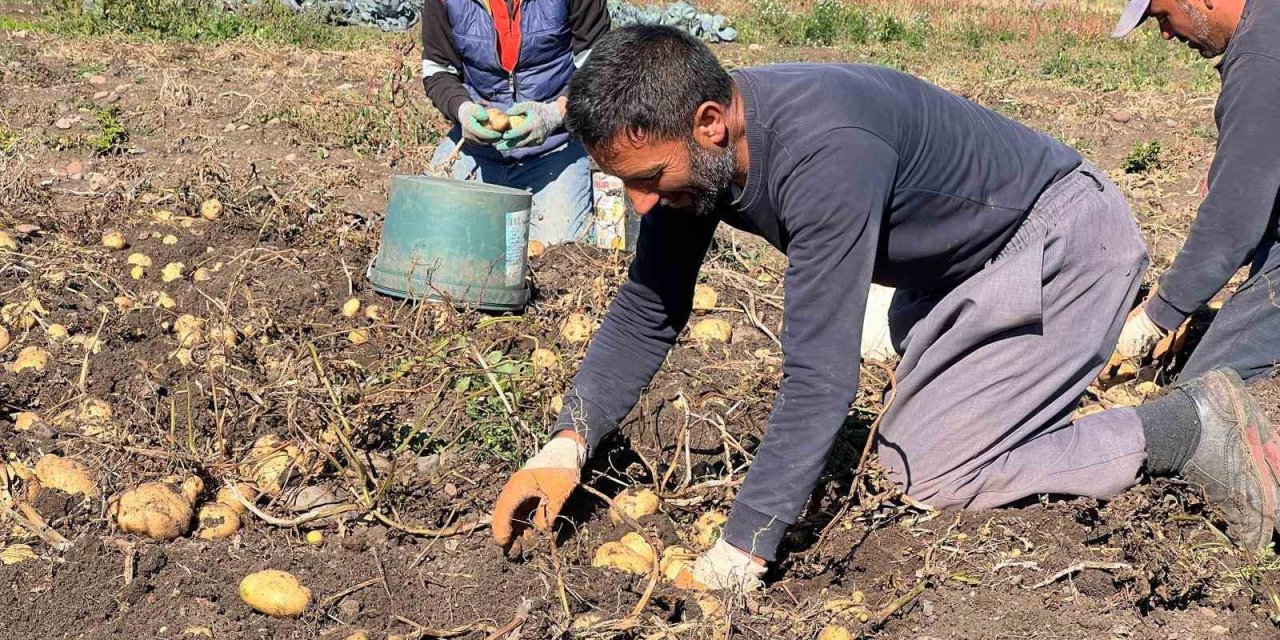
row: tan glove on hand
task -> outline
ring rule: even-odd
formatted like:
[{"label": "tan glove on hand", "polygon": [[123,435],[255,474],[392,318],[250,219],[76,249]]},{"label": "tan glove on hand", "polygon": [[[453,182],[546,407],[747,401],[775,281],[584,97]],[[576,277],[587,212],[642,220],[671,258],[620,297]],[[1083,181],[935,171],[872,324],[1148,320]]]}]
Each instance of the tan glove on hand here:
[{"label": "tan glove on hand", "polygon": [[587,447],[573,437],[555,436],[543,448],[509,479],[496,501],[492,518],[492,533],[497,543],[509,549],[514,541],[527,531],[530,524],[540,530],[547,530],[556,518],[570,495],[579,483],[581,470],[587,460]]},{"label": "tan glove on hand", "polygon": [[1151,354],[1157,344],[1168,332],[1153,322],[1143,309],[1131,316],[1126,322],[1122,330],[1115,352],[1124,358],[1134,360],[1145,358]]},{"label": "tan glove on hand", "polygon": [[734,592],[745,592],[757,590],[762,584],[762,578],[768,569],[765,565],[758,562],[749,554],[731,545],[722,538],[709,550],[700,556],[692,567],[681,570],[674,581],[674,586],[681,589],[702,591],[707,590],[728,590]]}]

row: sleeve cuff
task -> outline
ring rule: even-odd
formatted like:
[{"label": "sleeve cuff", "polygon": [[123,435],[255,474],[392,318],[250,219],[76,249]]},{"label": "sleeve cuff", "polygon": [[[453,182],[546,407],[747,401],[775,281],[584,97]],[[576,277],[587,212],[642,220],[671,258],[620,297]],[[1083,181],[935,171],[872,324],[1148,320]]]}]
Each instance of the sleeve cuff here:
[{"label": "sleeve cuff", "polygon": [[738,500],[735,504],[723,531],[723,537],[729,544],[770,562],[776,560],[776,552],[791,524],[780,519],[760,512]]},{"label": "sleeve cuff", "polygon": [[584,438],[590,452],[594,452],[599,442],[607,435],[616,429],[616,424],[610,419],[605,411],[590,401],[582,397],[574,391],[566,396],[563,407],[552,430],[552,434],[566,430],[573,430]]},{"label": "sleeve cuff", "polygon": [[1144,310],[1148,317],[1161,328],[1167,331],[1172,331],[1178,328],[1191,312],[1184,312],[1174,307],[1157,292],[1145,305]]}]

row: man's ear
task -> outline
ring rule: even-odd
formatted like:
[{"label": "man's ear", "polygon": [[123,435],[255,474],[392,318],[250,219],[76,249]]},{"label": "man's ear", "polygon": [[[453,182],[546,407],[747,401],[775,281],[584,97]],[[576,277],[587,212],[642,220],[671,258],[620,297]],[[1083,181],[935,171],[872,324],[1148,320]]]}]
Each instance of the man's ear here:
[{"label": "man's ear", "polygon": [[694,124],[693,134],[694,140],[705,147],[722,146],[726,144],[728,136],[726,119],[727,113],[727,107],[715,101],[707,101],[698,106],[695,112],[693,120]]}]

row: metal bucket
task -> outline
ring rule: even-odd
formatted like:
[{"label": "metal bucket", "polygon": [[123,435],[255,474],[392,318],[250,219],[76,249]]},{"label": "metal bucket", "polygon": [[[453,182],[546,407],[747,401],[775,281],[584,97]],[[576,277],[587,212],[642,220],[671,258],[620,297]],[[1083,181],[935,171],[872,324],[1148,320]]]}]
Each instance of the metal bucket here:
[{"label": "metal bucket", "polygon": [[415,300],[448,301],[461,306],[500,311],[521,310],[528,300],[527,257],[531,193],[506,187],[418,175],[397,175],[392,178],[386,216],[378,251],[366,274],[376,291],[387,295]]}]

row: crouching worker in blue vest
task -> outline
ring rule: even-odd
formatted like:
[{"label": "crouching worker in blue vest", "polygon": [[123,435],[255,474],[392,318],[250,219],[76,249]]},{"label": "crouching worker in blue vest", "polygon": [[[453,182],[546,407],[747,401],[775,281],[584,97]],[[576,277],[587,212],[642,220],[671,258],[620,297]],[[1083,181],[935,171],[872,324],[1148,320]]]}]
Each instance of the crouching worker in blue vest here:
[{"label": "crouching worker in blue vest", "polygon": [[[451,169],[453,177],[532,191],[533,196],[529,237],[547,246],[584,239],[589,230],[592,205],[589,159],[582,145],[571,138],[564,126],[567,87],[574,70],[585,61],[595,40],[609,31],[610,19],[605,0],[425,0],[422,18],[423,82],[427,96],[455,125],[436,150],[433,165],[447,161],[460,143],[462,147]],[[502,133],[490,119],[486,109],[495,108],[511,116],[523,116],[523,121]]]}]

